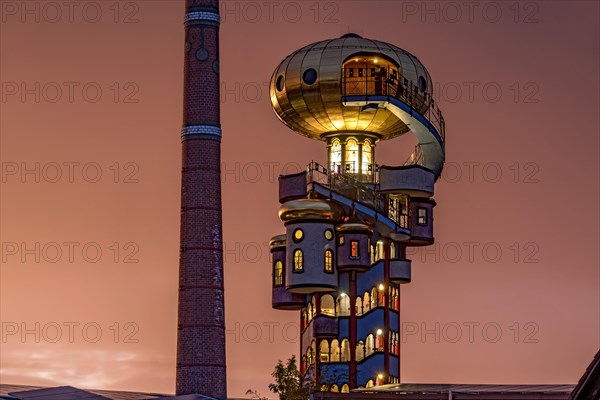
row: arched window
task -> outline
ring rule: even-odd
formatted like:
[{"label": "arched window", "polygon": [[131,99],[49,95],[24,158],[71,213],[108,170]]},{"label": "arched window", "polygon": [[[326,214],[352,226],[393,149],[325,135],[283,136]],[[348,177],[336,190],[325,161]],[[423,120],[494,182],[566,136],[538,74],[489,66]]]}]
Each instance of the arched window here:
[{"label": "arched window", "polygon": [[363,302],[361,297],[357,297],[356,300],[356,314],[357,316],[361,316],[363,313]]},{"label": "arched window", "polygon": [[340,294],[338,298],[337,307],[337,315],[340,316],[349,316],[350,314],[350,299],[348,295],[344,294]]},{"label": "arched window", "polygon": [[343,339],[341,343],[341,362],[350,362],[350,348],[349,340],[347,339]]},{"label": "arched window", "polygon": [[376,248],[377,255],[376,260],[378,261],[383,259],[384,257],[384,242],[380,240],[381,241],[377,241],[377,250]]},{"label": "arched window", "polygon": [[302,272],[303,270],[303,254],[302,250],[298,249],[297,248],[294,252],[294,272]]},{"label": "arched window", "polygon": [[356,348],[356,361],[360,361],[365,358],[365,346],[364,341],[361,340],[357,343]]},{"label": "arched window", "polygon": [[371,293],[371,309],[372,309],[380,305],[379,303],[378,305],[378,291],[374,288],[372,288]]},{"label": "arched window", "polygon": [[337,384],[332,384],[330,390],[332,392],[339,392],[339,389]]},{"label": "arched window", "polygon": [[358,144],[357,140],[355,138],[351,138],[346,142],[345,157],[345,172],[350,173],[357,173],[359,165],[358,164],[359,159]]},{"label": "arched window", "polygon": [[333,273],[333,254],[332,250],[328,249],[326,249],[324,255],[324,271],[328,273]]},{"label": "arched window", "polygon": [[320,362],[326,363],[329,362],[329,344],[327,340],[322,340],[320,343],[320,348],[319,346],[320,352]]},{"label": "arched window", "polygon": [[366,388],[370,388],[375,386],[374,383],[374,381],[373,380],[369,380],[366,384]]},{"label": "arched window", "polygon": [[363,312],[365,313],[371,310],[371,305],[370,296],[368,292],[365,292],[363,298],[364,296],[363,303]]},{"label": "arched window", "polygon": [[390,259],[396,258],[396,246],[394,242],[391,242],[390,245]]},{"label": "arched window", "polygon": [[339,342],[337,339],[333,339],[331,343],[331,349],[330,358],[331,362],[340,362],[340,349]]},{"label": "arched window", "polygon": [[342,159],[342,148],[341,143],[338,139],[334,139],[331,143],[330,154],[330,170],[335,173],[341,173]]},{"label": "arched window", "polygon": [[375,245],[371,244],[370,247],[370,252],[371,264],[374,264],[377,260],[377,254]]},{"label": "arched window", "polygon": [[386,298],[385,288],[382,288],[381,285],[380,285],[378,293],[378,298],[377,302],[378,306],[385,306],[385,296]]},{"label": "arched window", "polygon": [[349,385],[347,384],[343,384],[341,388],[341,393],[349,393]]},{"label": "arched window", "polygon": [[380,328],[376,333],[375,351],[383,351],[384,347],[384,335],[382,330]]},{"label": "arched window", "polygon": [[307,318],[308,316],[307,322],[309,322],[313,319],[314,313],[314,307],[312,302],[310,302],[307,306]]},{"label": "arched window", "polygon": [[306,327],[308,323],[307,314],[307,310],[305,309],[303,309],[302,314],[302,329],[303,331]]},{"label": "arched window", "polygon": [[308,347],[306,351],[306,357],[307,369],[309,365],[313,364],[313,352],[311,347]]},{"label": "arched window", "polygon": [[307,368],[307,362],[306,355],[302,355],[301,364],[301,373],[303,376],[306,372]]},{"label": "arched window", "polygon": [[374,338],[373,334],[369,334],[367,337],[365,347],[365,357],[367,357],[372,354],[374,353]]},{"label": "arched window", "polygon": [[329,294],[326,294],[321,296],[321,312],[322,314],[331,316],[335,316],[335,306],[333,296]]},{"label": "arched window", "polygon": [[274,286],[278,287],[283,285],[283,264],[281,260],[276,260],[274,264],[273,274],[274,280]]},{"label": "arched window", "polygon": [[373,171],[372,160],[372,145],[370,139],[365,139],[362,146],[362,173],[365,174],[371,175]]}]

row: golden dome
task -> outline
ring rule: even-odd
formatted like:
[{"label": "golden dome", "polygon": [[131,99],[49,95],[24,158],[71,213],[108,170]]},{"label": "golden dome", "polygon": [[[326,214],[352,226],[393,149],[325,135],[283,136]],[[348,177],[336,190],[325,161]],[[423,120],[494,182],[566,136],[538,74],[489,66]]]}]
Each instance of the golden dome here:
[{"label": "golden dome", "polygon": [[273,236],[269,242],[270,249],[272,250],[276,248],[283,247],[286,245],[286,234],[283,234],[279,235]]},{"label": "golden dome", "polygon": [[389,139],[410,131],[407,125],[385,108],[353,106],[343,106],[341,97],[377,88],[384,81],[385,85],[378,93],[396,96],[400,93],[409,93],[413,108],[424,114],[430,105],[433,86],[429,73],[418,59],[408,52],[390,44],[375,40],[366,39],[354,34],[348,34],[337,39],[321,41],[304,47],[288,56],[274,71],[270,84],[270,96],[273,108],[280,120],[294,131],[311,138],[321,140],[329,135],[343,132],[372,134],[380,139]]},{"label": "golden dome", "polygon": [[343,213],[341,207],[334,203],[328,201],[315,199],[300,199],[286,202],[280,207],[279,214],[279,218],[285,223],[294,220],[310,219],[327,220],[337,222],[341,217]]},{"label": "golden dome", "polygon": [[373,228],[365,224],[361,223],[355,223],[357,222],[353,223],[347,223],[341,224],[336,227],[336,231],[339,232],[361,232],[365,231],[373,233]]}]

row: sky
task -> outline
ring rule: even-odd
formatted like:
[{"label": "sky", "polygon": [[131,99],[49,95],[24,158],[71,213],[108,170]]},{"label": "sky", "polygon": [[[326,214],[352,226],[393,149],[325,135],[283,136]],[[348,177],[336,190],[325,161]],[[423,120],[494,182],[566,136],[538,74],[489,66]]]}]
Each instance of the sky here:
[{"label": "sky", "polygon": [[[269,238],[285,231],[278,217],[278,175],[300,171],[312,160],[325,161],[325,144],[296,135],[278,121],[270,106],[267,84],[276,66],[293,51],[306,45],[352,32],[399,46],[416,55],[430,72],[446,123],[446,168],[436,186],[435,246],[407,251],[413,267],[412,283],[401,288],[401,381],[411,383],[576,383],[600,346],[599,173],[599,3],[594,1],[472,2],[350,0],[330,1],[221,1],[222,155],[228,384],[228,395],[242,397],[249,387],[266,395],[275,363],[298,353],[298,312],[272,310]],[[5,383],[173,393],[175,376],[184,36],[182,0],[44,2],[1,0],[0,7],[0,154],[1,158],[0,383]],[[398,166],[410,155],[416,140],[409,135],[377,144],[376,162]]]}]

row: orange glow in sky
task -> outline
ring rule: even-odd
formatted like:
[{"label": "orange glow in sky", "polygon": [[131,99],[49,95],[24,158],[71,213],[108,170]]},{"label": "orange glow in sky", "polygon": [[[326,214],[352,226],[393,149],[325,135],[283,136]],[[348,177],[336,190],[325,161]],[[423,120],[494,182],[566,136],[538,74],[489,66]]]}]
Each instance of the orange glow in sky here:
[{"label": "orange glow in sky", "polygon": [[[446,124],[446,168],[436,187],[435,246],[409,251],[413,267],[412,283],[401,288],[401,381],[413,383],[576,383],[600,345],[599,196],[599,3],[583,1],[518,2],[438,2],[361,0],[351,1],[302,1],[273,2],[225,1],[221,2],[222,156],[228,376],[229,396],[242,398],[249,387],[266,395],[275,363],[298,352],[299,313],[271,310],[271,266],[268,239],[284,230],[278,218],[278,174],[299,172],[312,160],[325,164],[326,145],[297,135],[280,123],[271,109],[268,85],[273,70],[287,55],[308,44],[352,32],[397,45],[416,55],[430,71]],[[0,382],[4,383],[174,393],[179,234],[184,35],[182,1],[82,1],[71,9],[60,2],[2,1],[0,18],[1,300]],[[375,155],[378,164],[401,165],[411,153],[417,141],[408,136],[377,144]]]}]

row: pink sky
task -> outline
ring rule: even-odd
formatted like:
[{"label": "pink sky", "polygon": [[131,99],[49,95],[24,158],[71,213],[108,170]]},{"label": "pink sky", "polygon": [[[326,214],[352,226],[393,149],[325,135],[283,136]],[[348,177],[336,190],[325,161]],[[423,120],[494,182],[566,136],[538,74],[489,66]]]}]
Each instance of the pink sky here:
[{"label": "pink sky", "polygon": [[[306,44],[352,32],[394,44],[416,54],[438,84],[438,101],[446,119],[447,168],[436,188],[435,226],[437,246],[413,252],[413,283],[402,287],[402,321],[407,332],[402,345],[402,381],[414,383],[576,383],[600,345],[599,198],[599,3],[590,1],[516,2],[474,2],[470,9],[461,2],[339,1],[307,1],[223,2],[221,42],[223,186],[228,374],[229,396],[242,396],[249,387],[266,394],[273,365],[297,352],[297,313],[270,309],[270,262],[266,242],[284,229],[277,216],[277,175],[302,169],[310,160],[325,160],[325,145],[294,134],[278,121],[271,109],[266,83],[281,59]],[[70,11],[59,2],[3,1],[0,28],[1,227],[1,322],[0,382],[5,383],[162,392],[174,392],[179,231],[180,139],[183,73],[183,2],[162,0],[133,2],[83,1]],[[409,136],[377,145],[378,164],[399,165],[409,156],[415,141]]]}]

